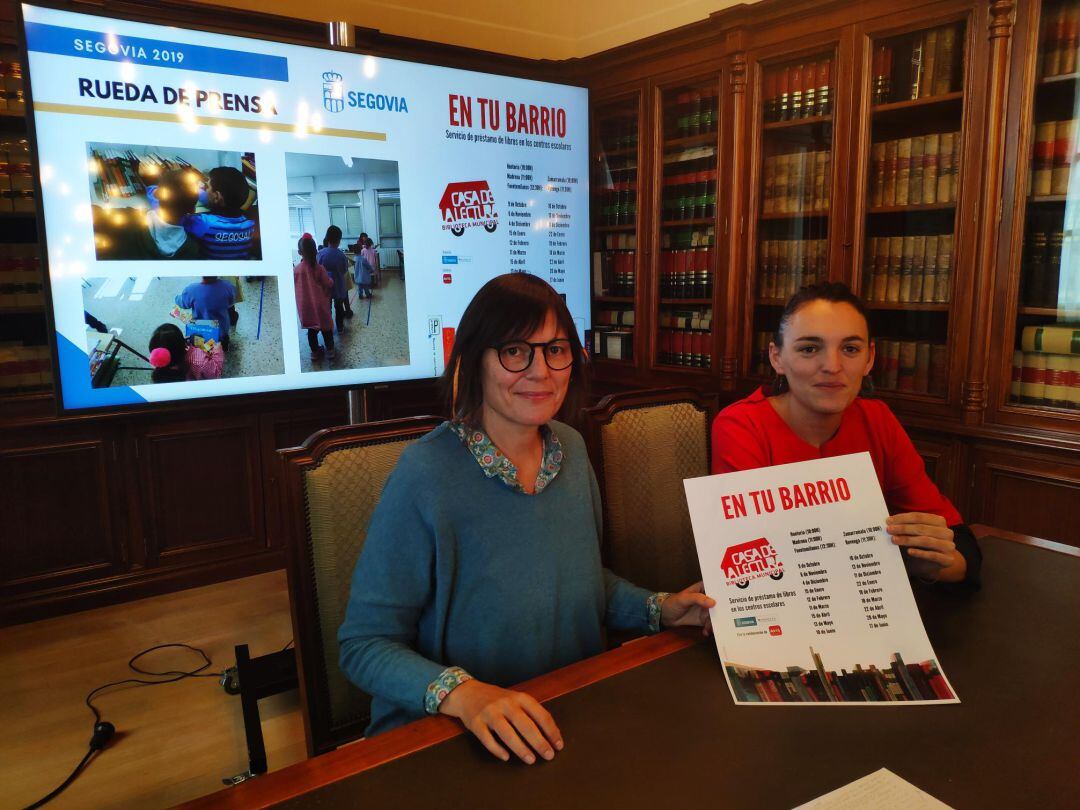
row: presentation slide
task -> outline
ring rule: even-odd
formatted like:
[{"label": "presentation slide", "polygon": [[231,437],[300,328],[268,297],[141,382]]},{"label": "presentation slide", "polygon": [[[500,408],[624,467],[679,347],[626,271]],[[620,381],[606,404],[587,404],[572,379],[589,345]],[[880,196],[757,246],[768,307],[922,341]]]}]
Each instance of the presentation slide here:
[{"label": "presentation slide", "polygon": [[[586,89],[392,60],[329,49],[296,46],[23,5],[57,363],[59,400],[66,411],[274,391],[428,378],[441,374],[461,315],[479,286],[505,272],[539,275],[564,296],[582,337],[589,327],[588,228],[588,110]],[[299,253],[304,233],[315,240],[315,263]]]}]

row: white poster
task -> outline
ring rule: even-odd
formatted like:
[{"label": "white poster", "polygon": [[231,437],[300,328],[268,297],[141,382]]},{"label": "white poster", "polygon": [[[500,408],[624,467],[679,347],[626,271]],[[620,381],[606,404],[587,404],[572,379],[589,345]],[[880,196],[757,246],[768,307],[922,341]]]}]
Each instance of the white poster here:
[{"label": "white poster", "polygon": [[922,624],[899,549],[884,528],[888,511],[868,452],[686,480],[685,486],[706,592],[718,601],[711,613],[714,638],[735,703],[763,705],[903,705],[959,702],[935,655]]}]

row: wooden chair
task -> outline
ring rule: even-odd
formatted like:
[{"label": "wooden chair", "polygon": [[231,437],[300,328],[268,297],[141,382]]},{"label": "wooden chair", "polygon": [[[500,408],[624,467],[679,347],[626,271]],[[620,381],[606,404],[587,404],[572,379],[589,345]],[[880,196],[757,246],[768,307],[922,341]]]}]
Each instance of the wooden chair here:
[{"label": "wooden chair", "polygon": [[710,425],[719,407],[717,394],[703,394],[689,387],[626,392],[610,395],[584,411],[585,437],[601,489],[604,509],[603,560],[612,571],[643,587],[655,590],[676,591],[701,578],[682,480],[709,474]]},{"label": "wooden chair", "polygon": [[370,698],[345,679],[339,668],[337,634],[347,605],[352,574],[365,539],[367,526],[389,475],[405,447],[441,423],[441,417],[425,416],[333,428],[315,433],[301,447],[279,450],[284,466],[283,489],[288,537],[288,578],[299,681],[309,757],[318,755],[361,736],[370,716]]}]

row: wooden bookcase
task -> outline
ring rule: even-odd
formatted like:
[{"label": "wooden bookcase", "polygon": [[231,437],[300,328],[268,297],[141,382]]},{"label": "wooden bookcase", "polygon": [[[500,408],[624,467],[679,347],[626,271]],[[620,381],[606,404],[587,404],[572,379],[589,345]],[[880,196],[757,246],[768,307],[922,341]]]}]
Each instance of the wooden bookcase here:
[{"label": "wooden bookcase", "polygon": [[[1063,329],[1080,322],[1080,246],[1074,239],[1080,187],[1076,183],[1080,6],[1075,0],[941,0],[897,5],[884,2],[765,2],[715,13],[709,20],[582,60],[575,69],[598,108],[630,82],[655,98],[638,172],[654,185],[651,205],[639,210],[636,226],[650,257],[639,265],[638,285],[650,293],[637,301],[636,330],[650,335],[650,355],[615,374],[597,362],[597,392],[681,383],[719,392],[726,402],[742,397],[767,378],[764,350],[785,298],[799,286],[819,278],[845,281],[868,301],[878,353],[877,388],[908,428],[935,479],[966,516],[1080,545],[1080,528],[1057,507],[1080,494],[1080,406],[1065,382],[1080,372],[1080,356],[1063,351]],[[714,285],[707,303],[713,307],[712,366],[674,369],[655,361],[668,300],[655,292],[665,288],[663,161],[671,143],[663,107],[667,97],[703,76],[720,78],[719,181]],[[1052,348],[1032,353],[1035,327],[1043,327]],[[1020,388],[1013,380],[1014,354],[1017,366],[1036,357]],[[1043,371],[1037,353],[1053,366]]]}]

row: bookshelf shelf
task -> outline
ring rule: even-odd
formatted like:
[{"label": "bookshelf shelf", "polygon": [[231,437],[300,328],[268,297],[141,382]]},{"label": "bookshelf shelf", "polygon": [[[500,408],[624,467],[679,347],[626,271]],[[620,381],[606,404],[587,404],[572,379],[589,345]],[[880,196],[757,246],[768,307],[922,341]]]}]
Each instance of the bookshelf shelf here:
[{"label": "bookshelf shelf", "polygon": [[695,366],[671,364],[657,361],[654,366],[665,371],[676,372],[704,374],[711,374],[712,370],[711,366]]},{"label": "bookshelf shelf", "polygon": [[756,306],[778,307],[782,307],[786,305],[786,299],[758,298],[754,301]]},{"label": "bookshelf shelf", "polygon": [[883,206],[871,207],[867,210],[869,214],[887,214],[944,211],[953,210],[956,206],[955,202],[949,202],[945,203],[913,204],[899,206]]},{"label": "bookshelf shelf", "polygon": [[963,92],[958,91],[911,100],[905,100],[872,106],[872,115],[877,116],[888,115],[892,113],[902,113],[910,110],[921,109],[934,106],[956,104],[963,101]]},{"label": "bookshelf shelf", "polygon": [[616,232],[621,232],[636,231],[636,225],[632,224],[627,224],[625,225],[594,225],[592,229],[595,232],[605,233]]},{"label": "bookshelf shelf", "polygon": [[594,295],[593,300],[598,303],[617,304],[635,304],[635,297],[627,296],[598,295]]},{"label": "bookshelf shelf", "polygon": [[1038,80],[1038,85],[1043,87],[1068,86],[1080,80],[1080,73],[1074,72],[1075,73],[1064,74],[1042,78]]},{"label": "bookshelf shelf", "polygon": [[688,136],[680,138],[671,138],[663,141],[663,149],[666,151],[670,149],[689,147],[701,145],[710,145],[715,144],[719,136],[718,130],[711,132]]},{"label": "bookshelf shelf", "polygon": [[592,362],[599,366],[620,367],[625,368],[633,366],[633,360],[617,360],[601,356],[593,355],[592,358]]},{"label": "bookshelf shelf", "polygon": [[611,150],[607,150],[601,149],[598,154],[598,158],[609,158],[622,157],[636,154],[638,150],[636,146]]},{"label": "bookshelf shelf", "polygon": [[763,131],[787,130],[802,127],[810,127],[821,124],[832,123],[833,115],[824,115],[786,121],[768,122],[763,125]]},{"label": "bookshelf shelf", "polygon": [[802,219],[825,219],[829,217],[829,212],[797,211],[799,212],[765,213],[761,214],[759,218],[762,220],[779,220]]},{"label": "bookshelf shelf", "polygon": [[1054,317],[1063,318],[1069,320],[1080,320],[1080,310],[1073,310],[1058,308],[1026,306],[1021,306],[1017,314],[1032,316]]},{"label": "bookshelf shelf", "polygon": [[697,225],[711,225],[715,223],[715,217],[698,218],[679,220],[666,220],[661,222],[661,227],[666,228],[694,226]]},{"label": "bookshelf shelf", "polygon": [[19,306],[9,307],[0,306],[0,316],[43,315],[45,311],[43,306],[17,307]]},{"label": "bookshelf shelf", "polygon": [[1068,195],[1047,195],[1045,196],[1029,196],[1027,201],[1031,204],[1065,204],[1068,200]]},{"label": "bookshelf shelf", "polygon": [[924,303],[902,302],[875,302],[867,301],[867,308],[871,310],[896,311],[941,312],[947,313],[952,306],[948,303]]},{"label": "bookshelf shelf", "polygon": [[710,298],[665,298],[659,300],[660,305],[667,306],[711,306],[714,301]]}]

